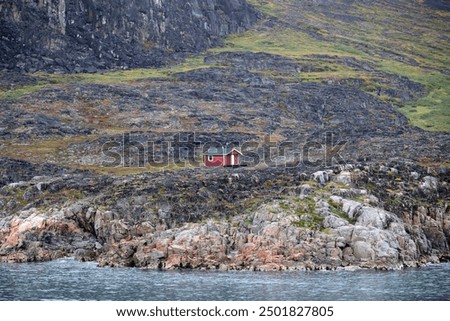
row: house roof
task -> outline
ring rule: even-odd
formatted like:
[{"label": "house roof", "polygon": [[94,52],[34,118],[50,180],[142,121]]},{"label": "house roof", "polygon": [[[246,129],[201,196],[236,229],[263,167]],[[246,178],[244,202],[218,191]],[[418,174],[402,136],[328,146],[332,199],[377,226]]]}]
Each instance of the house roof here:
[{"label": "house roof", "polygon": [[233,151],[235,151],[242,155],[242,154],[239,149],[238,149],[235,147],[225,147],[227,148],[221,147],[211,147],[203,154],[206,155],[227,155],[231,153]]}]

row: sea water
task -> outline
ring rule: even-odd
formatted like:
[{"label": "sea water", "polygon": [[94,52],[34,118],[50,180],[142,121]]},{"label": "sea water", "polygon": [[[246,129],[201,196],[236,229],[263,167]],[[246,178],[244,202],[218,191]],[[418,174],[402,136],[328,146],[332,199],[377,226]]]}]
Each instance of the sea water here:
[{"label": "sea water", "polygon": [[450,263],[432,265],[420,268],[413,268],[397,271],[378,271],[368,270],[346,271],[264,272],[234,271],[225,272],[213,271],[158,271],[133,268],[100,268],[94,263],[82,263],[69,258],[43,263],[9,264],[0,264],[0,300],[143,300],[147,301],[204,300],[211,301],[222,300],[296,301],[378,300],[450,300]]}]

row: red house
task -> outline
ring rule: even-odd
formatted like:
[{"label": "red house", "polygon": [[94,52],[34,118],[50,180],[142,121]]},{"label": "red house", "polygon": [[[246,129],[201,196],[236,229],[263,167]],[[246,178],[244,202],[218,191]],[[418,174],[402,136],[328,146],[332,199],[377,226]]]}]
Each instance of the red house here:
[{"label": "red house", "polygon": [[208,150],[204,155],[204,162],[205,166],[209,167],[230,166],[240,166],[240,157],[242,154],[238,149],[233,147],[229,148],[217,148],[213,147]]}]

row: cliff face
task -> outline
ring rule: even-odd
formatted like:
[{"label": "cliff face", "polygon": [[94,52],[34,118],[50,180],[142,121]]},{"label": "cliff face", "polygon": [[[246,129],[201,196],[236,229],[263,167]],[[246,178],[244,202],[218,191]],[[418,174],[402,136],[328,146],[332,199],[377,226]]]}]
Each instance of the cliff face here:
[{"label": "cliff face", "polygon": [[0,68],[17,69],[21,71],[43,70],[68,72],[93,71],[104,68],[156,66],[163,64],[167,57],[180,52],[196,52],[221,43],[221,37],[231,33],[242,32],[257,20],[259,14],[243,0],[113,0],[18,0],[0,4]]}]

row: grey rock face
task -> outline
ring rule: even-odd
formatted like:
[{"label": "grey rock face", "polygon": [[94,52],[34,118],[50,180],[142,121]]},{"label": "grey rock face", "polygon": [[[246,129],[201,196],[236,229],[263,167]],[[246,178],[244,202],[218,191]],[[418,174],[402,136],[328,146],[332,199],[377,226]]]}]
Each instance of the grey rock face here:
[{"label": "grey rock face", "polygon": [[359,259],[362,259],[373,260],[375,256],[373,251],[371,247],[367,242],[363,241],[356,241],[353,245],[352,247],[354,256]]},{"label": "grey rock face", "polygon": [[361,207],[357,216],[357,225],[367,226],[371,226],[380,229],[384,229],[388,228],[391,222],[398,222],[398,218],[397,218],[392,214],[388,212],[381,209],[367,206]]},{"label": "grey rock face", "polygon": [[0,68],[12,68],[27,71],[42,70],[60,72],[95,72],[99,69],[125,67],[159,66],[175,53],[200,51],[221,43],[221,37],[231,33],[242,32],[258,19],[258,13],[243,0],[187,0],[131,0],[127,1],[85,0],[54,0],[32,1],[18,0],[0,3]]},{"label": "grey rock face", "polygon": [[433,191],[433,190],[437,190],[438,182],[437,178],[429,176],[427,176],[423,178],[423,182],[421,186],[424,190]]},{"label": "grey rock face", "polygon": [[339,227],[348,225],[349,223],[343,219],[335,216],[330,215],[325,218],[323,224],[325,228],[330,228],[334,229],[339,228]]},{"label": "grey rock face", "polygon": [[324,184],[328,182],[330,179],[330,177],[331,171],[317,171],[311,175],[311,179],[316,181],[320,183],[320,184]]}]

